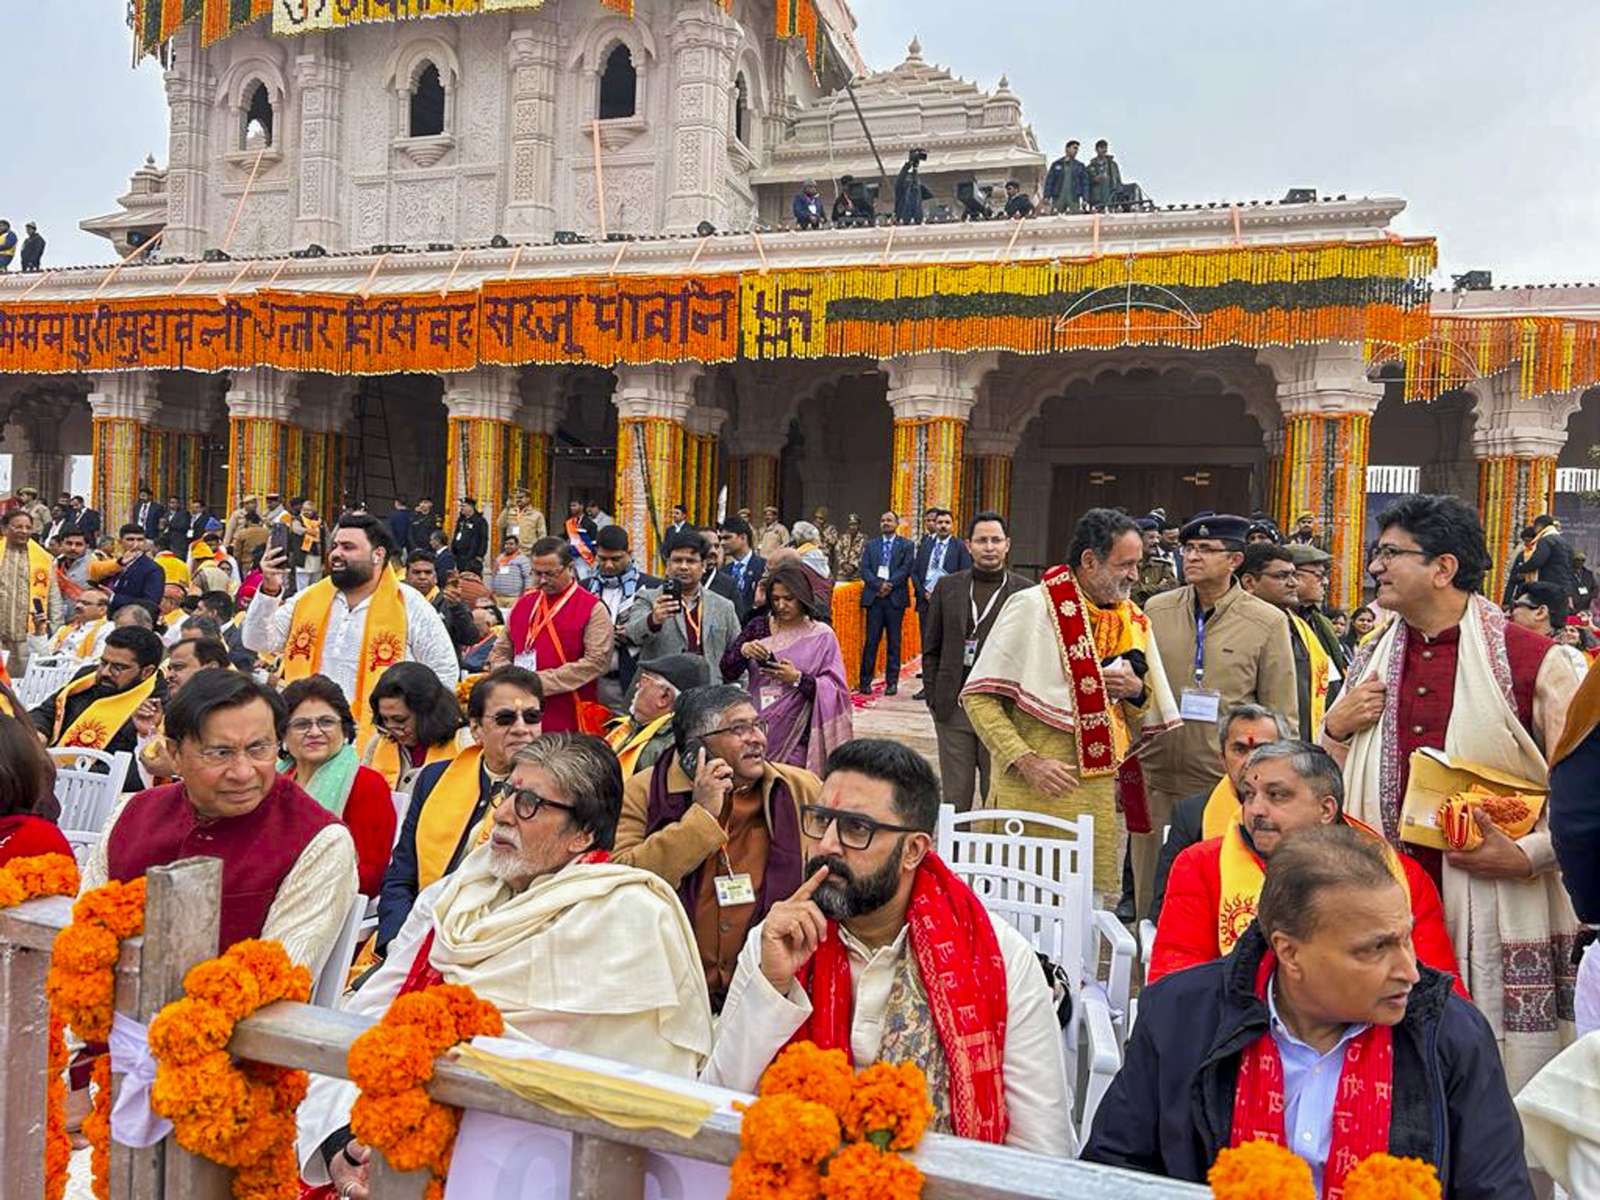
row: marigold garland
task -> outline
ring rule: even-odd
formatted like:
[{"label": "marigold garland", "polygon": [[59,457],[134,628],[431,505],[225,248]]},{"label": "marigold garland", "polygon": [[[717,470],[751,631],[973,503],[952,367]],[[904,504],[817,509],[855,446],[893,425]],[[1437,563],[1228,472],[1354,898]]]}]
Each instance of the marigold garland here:
[{"label": "marigold garland", "polygon": [[869,1142],[882,1150],[904,1150],[915,1148],[935,1112],[927,1097],[927,1080],[921,1068],[910,1062],[895,1064],[878,1062],[859,1072],[842,1123],[846,1137],[853,1142]]},{"label": "marigold garland", "polygon": [[423,1086],[432,1078],[436,1059],[456,1044],[477,1036],[500,1036],[504,1022],[498,1010],[464,986],[442,984],[396,998],[380,1023],[354,1040],[347,1058],[348,1075],[361,1091],[351,1111],[351,1130],[357,1139],[383,1154],[391,1166],[402,1172],[427,1168],[433,1176],[427,1194],[430,1200],[440,1199],[459,1120],[459,1110],[431,1101]]},{"label": "marigold garland", "polygon": [[1208,1173],[1207,1179],[1216,1200],[1317,1200],[1309,1165],[1287,1148],[1272,1142],[1252,1140],[1237,1147],[1222,1149]]},{"label": "marigold garland", "polygon": [[[66,1073],[68,1062],[63,1021],[53,1010],[50,1015],[47,1040],[47,1116],[45,1142],[45,1200],[61,1200],[66,1188],[71,1144],[65,1128]],[[38,898],[74,895],[79,885],[79,873],[75,861],[68,855],[50,854],[14,859],[0,866],[0,908],[7,908]]]},{"label": "marigold garland", "polygon": [[921,1194],[923,1176],[915,1166],[893,1153],[886,1153],[870,1142],[858,1142],[844,1148],[830,1161],[821,1185],[821,1194],[824,1200],[913,1200]]},{"label": "marigold garland", "polygon": [[188,1151],[233,1169],[233,1200],[296,1200],[300,1192],[295,1152],[295,1111],[307,1091],[307,1073],[266,1064],[234,1061],[226,1049],[237,1022],[277,1000],[309,1001],[311,982],[307,968],[293,964],[279,942],[251,940],[234,944],[219,957],[196,965],[184,978],[184,997],[166,1006],[151,1023],[148,1042],[158,1068],[150,1099],[153,1111],[173,1122],[175,1140]]},{"label": "marigold garland", "polygon": [[801,1042],[789,1047],[777,1056],[762,1075],[759,1086],[759,1096],[786,1094],[824,1106],[837,1116],[846,1110],[854,1083],[854,1074],[847,1055],[840,1049],[824,1050],[809,1042]]},{"label": "marigold garland", "polygon": [[1442,1191],[1437,1172],[1433,1165],[1416,1158],[1400,1158],[1384,1153],[1369,1155],[1344,1177],[1344,1200],[1440,1200]]}]

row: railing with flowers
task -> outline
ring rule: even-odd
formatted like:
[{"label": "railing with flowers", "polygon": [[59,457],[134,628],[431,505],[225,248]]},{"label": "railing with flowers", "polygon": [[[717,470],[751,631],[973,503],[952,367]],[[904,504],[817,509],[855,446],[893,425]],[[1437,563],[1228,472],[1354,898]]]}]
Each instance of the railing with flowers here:
[{"label": "railing with flowers", "polygon": [[[56,936],[70,921],[70,902],[58,897],[0,910],[0,1059],[7,1075],[0,1091],[0,1170],[7,1200],[37,1200],[46,1193],[40,1132],[46,1125],[49,1025],[45,981]],[[619,1128],[598,1119],[555,1111],[519,1096],[465,1065],[440,1059],[425,1090],[433,1101],[569,1132],[572,1136],[570,1196],[575,1200],[632,1200],[643,1195],[645,1153],[654,1151],[709,1163],[732,1164],[740,1151],[740,1117],[716,1112],[687,1139],[661,1130]],[[1211,1195],[1205,1188],[930,1133],[910,1158],[925,1177],[924,1200],[1176,1200]],[[116,1009],[145,1023],[180,995],[188,969],[215,954],[221,863],[197,858],[149,872],[144,936],[124,942],[117,971]],[[344,1076],[350,1046],[374,1022],[337,1011],[280,1001],[239,1022],[227,1047],[237,1059]],[[146,1150],[111,1145],[110,1200],[223,1200],[230,1195],[229,1172],[183,1150],[170,1139]],[[395,1173],[374,1153],[371,1200],[420,1200],[431,1181],[428,1171]]]}]

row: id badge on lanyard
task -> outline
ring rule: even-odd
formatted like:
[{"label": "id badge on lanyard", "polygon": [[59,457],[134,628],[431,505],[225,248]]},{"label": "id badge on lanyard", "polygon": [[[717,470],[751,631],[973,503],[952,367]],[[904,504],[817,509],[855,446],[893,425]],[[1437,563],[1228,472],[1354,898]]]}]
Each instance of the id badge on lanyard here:
[{"label": "id badge on lanyard", "polygon": [[1193,686],[1184,688],[1180,696],[1179,711],[1182,719],[1215,724],[1220,716],[1221,692],[1203,687],[1205,673],[1204,652],[1207,618],[1202,614],[1198,614],[1196,622],[1196,646],[1193,667]]}]

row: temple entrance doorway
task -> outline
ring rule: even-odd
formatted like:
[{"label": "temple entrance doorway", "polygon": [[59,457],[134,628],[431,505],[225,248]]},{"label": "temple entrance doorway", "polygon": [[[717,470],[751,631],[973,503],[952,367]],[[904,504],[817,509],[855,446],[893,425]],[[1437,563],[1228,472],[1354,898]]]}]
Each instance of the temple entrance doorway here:
[{"label": "temple entrance doorway", "polygon": [[1110,462],[1096,465],[1056,465],[1052,476],[1050,525],[1052,546],[1065,546],[1079,517],[1091,507],[1121,508],[1137,518],[1158,505],[1179,521],[1201,511],[1247,514],[1252,510],[1256,471],[1251,466],[1141,466],[1133,464]]}]

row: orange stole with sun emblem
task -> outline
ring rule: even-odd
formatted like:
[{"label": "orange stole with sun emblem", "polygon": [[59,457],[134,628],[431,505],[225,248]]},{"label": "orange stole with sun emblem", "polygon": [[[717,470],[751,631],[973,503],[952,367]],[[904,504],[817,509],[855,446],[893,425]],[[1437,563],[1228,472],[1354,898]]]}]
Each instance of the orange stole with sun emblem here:
[{"label": "orange stole with sun emblem", "polygon": [[[372,688],[385,670],[406,658],[407,624],[404,598],[393,572],[383,571],[368,604],[355,692],[349,699],[356,722],[363,726],[370,724],[369,697]],[[298,599],[282,655],[281,678],[288,684],[318,672],[336,588],[330,579],[323,579],[304,591]]]},{"label": "orange stole with sun emblem", "polygon": [[58,695],[56,703],[55,735],[50,743],[53,747],[104,750],[109,742],[132,717],[135,711],[155,690],[160,676],[156,673],[128,690],[93,702],[77,718],[64,728],[66,703],[69,697],[80,694],[96,686],[96,676],[92,671],[64,687]]},{"label": "orange stole with sun emblem", "polygon": [[[1217,934],[1220,955],[1227,956],[1255,917],[1259,897],[1264,881],[1264,865],[1256,852],[1246,843],[1240,818],[1236,816],[1234,821],[1223,835],[1220,853],[1220,897]],[[1403,866],[1385,839],[1368,826],[1346,816],[1343,822],[1379,842],[1382,846],[1391,873],[1405,890],[1409,901],[1410,887]]]}]

